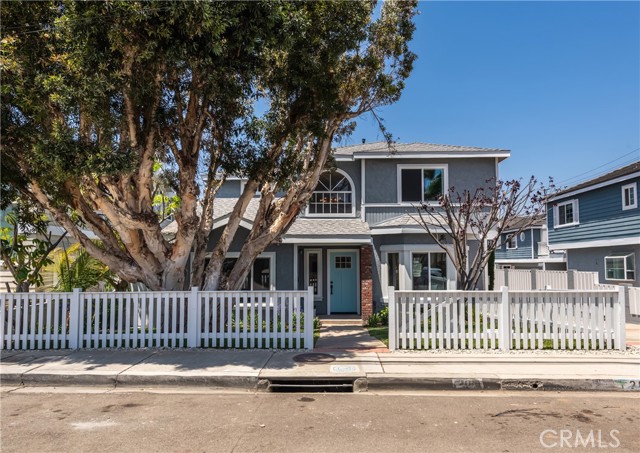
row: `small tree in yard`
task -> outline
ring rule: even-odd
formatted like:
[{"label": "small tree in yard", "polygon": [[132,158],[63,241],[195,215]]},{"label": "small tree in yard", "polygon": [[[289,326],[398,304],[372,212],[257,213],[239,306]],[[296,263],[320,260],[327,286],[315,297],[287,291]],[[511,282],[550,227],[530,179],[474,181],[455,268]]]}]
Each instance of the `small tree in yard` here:
[{"label": "small tree in yard", "polygon": [[[479,188],[472,192],[465,189],[461,194],[452,187],[448,193],[439,196],[436,205],[422,203],[417,210],[418,214],[416,218],[432,239],[445,252],[456,268],[458,290],[472,290],[476,288],[481,276],[497,246],[497,239],[506,231],[511,231],[511,235],[516,235],[530,227],[545,213],[544,197],[548,189],[532,177],[526,182],[519,180],[501,181],[489,180],[487,188]],[[470,257],[469,242],[477,242],[477,251]],[[517,217],[522,219],[514,228],[514,221]]]}]

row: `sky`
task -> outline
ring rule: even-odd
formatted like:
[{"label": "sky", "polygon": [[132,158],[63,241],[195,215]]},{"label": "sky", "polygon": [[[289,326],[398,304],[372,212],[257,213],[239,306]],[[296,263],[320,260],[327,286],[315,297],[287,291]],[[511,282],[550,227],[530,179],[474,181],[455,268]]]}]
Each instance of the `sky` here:
[{"label": "sky", "polygon": [[[500,165],[500,177],[506,179],[536,177],[543,180],[552,176],[557,185],[571,185],[640,158],[640,2],[527,2],[505,1],[491,2],[421,1],[411,48],[418,57],[401,99],[395,104],[378,110],[389,130],[399,142],[424,142],[509,149],[513,154]],[[382,136],[372,118],[362,118],[347,144],[382,140]]]}]

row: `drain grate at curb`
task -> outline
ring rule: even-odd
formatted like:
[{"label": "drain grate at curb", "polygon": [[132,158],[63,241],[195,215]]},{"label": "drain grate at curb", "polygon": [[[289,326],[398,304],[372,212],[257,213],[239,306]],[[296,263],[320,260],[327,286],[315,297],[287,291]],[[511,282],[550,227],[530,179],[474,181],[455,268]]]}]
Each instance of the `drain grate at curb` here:
[{"label": "drain grate at curb", "polygon": [[266,391],[274,393],[343,393],[364,392],[368,389],[366,379],[358,378],[310,379],[279,379],[261,380],[258,384],[258,390]]}]

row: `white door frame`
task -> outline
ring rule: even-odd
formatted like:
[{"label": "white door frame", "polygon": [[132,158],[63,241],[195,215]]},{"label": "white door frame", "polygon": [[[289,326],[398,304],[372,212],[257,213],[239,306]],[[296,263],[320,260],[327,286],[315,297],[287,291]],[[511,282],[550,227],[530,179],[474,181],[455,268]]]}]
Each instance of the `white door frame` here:
[{"label": "white door frame", "polygon": [[309,255],[313,254],[317,254],[318,258],[318,295],[314,297],[314,301],[321,301],[323,297],[323,264],[322,249],[319,248],[315,249],[304,249],[304,285],[308,287],[309,277],[309,270],[308,265],[309,259]]},{"label": "white door frame", "polygon": [[360,269],[360,249],[327,249],[327,264],[326,262],[327,269],[327,314],[331,316],[331,258],[331,252],[356,252],[356,282],[357,290],[356,311],[359,316],[361,313],[361,297],[360,293],[361,288]]}]

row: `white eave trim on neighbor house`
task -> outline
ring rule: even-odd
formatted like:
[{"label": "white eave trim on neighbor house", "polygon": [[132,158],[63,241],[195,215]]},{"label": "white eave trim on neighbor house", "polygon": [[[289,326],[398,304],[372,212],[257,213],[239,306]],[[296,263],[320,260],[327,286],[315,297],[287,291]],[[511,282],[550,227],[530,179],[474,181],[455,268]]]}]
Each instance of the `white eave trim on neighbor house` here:
[{"label": "white eave trim on neighbor house", "polygon": [[630,245],[640,245],[640,237],[636,237],[615,239],[599,240],[591,241],[571,242],[565,243],[549,244],[549,250],[558,250],[577,249],[599,247],[606,247]]},{"label": "white eave trim on neighbor house", "polygon": [[552,263],[561,262],[565,262],[565,257],[557,257],[555,258],[547,258],[541,259],[543,258],[533,259],[496,259],[495,262],[497,264],[507,264],[511,263],[520,264],[541,263],[545,263],[554,262]]},{"label": "white eave trim on neighbor house", "polygon": [[511,152],[490,152],[486,153],[470,152],[472,151],[466,152],[459,151],[454,153],[448,152],[442,152],[420,153],[422,152],[410,153],[404,152],[395,154],[391,153],[380,153],[376,152],[372,153],[360,153],[349,155],[334,155],[335,161],[352,161],[362,159],[403,159],[426,158],[432,159],[435,158],[467,158],[471,157],[482,158],[501,158],[505,159],[511,156]]},{"label": "white eave trim on neighbor house", "polygon": [[372,237],[367,237],[357,236],[342,236],[338,238],[334,237],[315,237],[285,236],[280,243],[287,244],[308,244],[325,245],[348,244],[372,244]]},{"label": "white eave trim on neighbor house", "polygon": [[614,179],[602,182],[601,183],[585,187],[571,192],[563,193],[557,196],[551,196],[547,201],[547,203],[553,202],[553,201],[577,195],[578,194],[586,192],[617,183],[640,176],[640,172],[636,172],[634,173],[628,174]]}]

